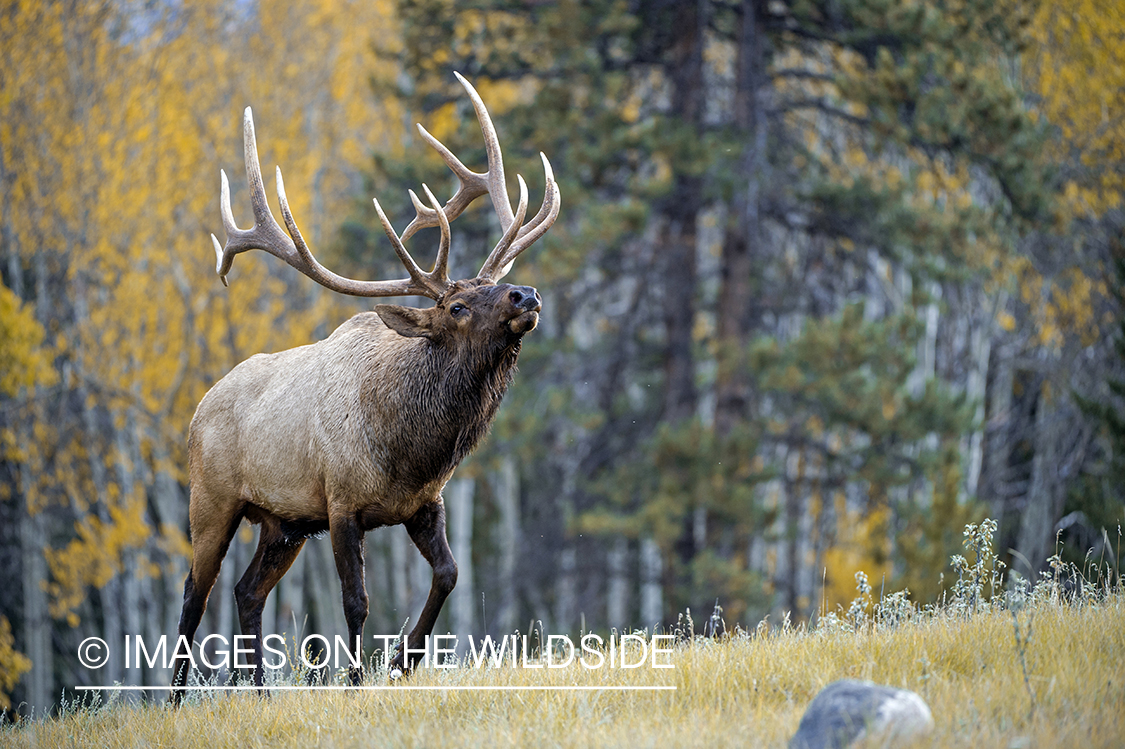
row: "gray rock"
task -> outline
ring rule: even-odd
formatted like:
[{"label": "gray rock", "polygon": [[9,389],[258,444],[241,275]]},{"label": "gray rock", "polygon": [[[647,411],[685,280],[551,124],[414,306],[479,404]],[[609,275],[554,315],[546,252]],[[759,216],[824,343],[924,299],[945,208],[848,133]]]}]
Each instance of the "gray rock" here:
[{"label": "gray rock", "polygon": [[889,744],[928,732],[933,728],[932,714],[925,702],[917,693],[864,681],[840,680],[828,685],[813,699],[802,718],[797,732],[789,743],[789,749],[841,749],[865,737],[878,736]]}]

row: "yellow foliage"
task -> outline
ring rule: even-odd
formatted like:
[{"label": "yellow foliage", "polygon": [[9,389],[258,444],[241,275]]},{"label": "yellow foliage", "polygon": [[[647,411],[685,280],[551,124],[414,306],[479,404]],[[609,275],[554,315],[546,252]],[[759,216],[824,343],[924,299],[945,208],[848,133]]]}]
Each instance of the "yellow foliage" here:
[{"label": "yellow foliage", "polygon": [[[1053,279],[1046,279],[1026,261],[1012,266],[1022,301],[1029,307],[1036,344],[1058,352],[1071,336],[1083,347],[1092,345],[1100,335],[1099,321],[1095,312],[1100,299],[1108,295],[1108,289],[1103,281],[1094,281],[1078,266],[1067,267]],[[998,321],[1005,330],[1014,329],[1014,320],[1006,313],[1002,313]]]},{"label": "yellow foliage", "polygon": [[[157,19],[143,29],[117,3],[7,3],[0,28],[0,155],[4,181],[5,252],[19,268],[58,274],[35,304],[54,325],[44,332],[33,309],[0,287],[0,393],[12,396],[36,386],[61,385],[78,412],[73,428],[59,429],[51,415],[32,410],[16,430],[0,433],[4,459],[20,464],[18,492],[33,512],[53,501],[77,515],[74,536],[48,552],[52,615],[71,618],[88,590],[120,574],[149,573],[157,554],[189,554],[183,531],[151,528],[140,484],[157,471],[185,481],[187,428],[197,403],[213,382],[248,355],[307,343],[346,319],[353,307],[261,252],[238,257],[227,291],[214,276],[214,256],[205,231],[223,232],[217,204],[220,167],[230,175],[235,220],[246,227],[251,212],[243,175],[241,110],[253,106],[264,173],[282,163],[293,213],[318,257],[353,204],[354,185],[374,145],[401,143],[403,112],[370,96],[371,78],[394,79],[395,69],[374,70],[371,42],[392,43],[391,2],[264,0],[248,19],[227,3],[203,0],[174,9],[177,33],[170,35]],[[113,432],[136,445],[136,451],[116,449]],[[136,559],[136,569],[122,568],[124,558]],[[128,29],[128,45],[115,30]]]},{"label": "yellow foliage", "polygon": [[878,598],[881,582],[890,578],[892,571],[888,533],[889,509],[877,508],[864,515],[857,511],[847,510],[843,495],[838,495],[835,499],[838,520],[836,541],[825,553],[824,603],[825,611],[835,611],[839,605],[846,610],[850,602],[857,597],[855,573],[861,571],[865,572]]},{"label": "yellow foliage", "polygon": [[1125,34],[1125,7],[1115,0],[1075,0],[1065,3],[1039,3],[1029,29],[1036,43],[1026,58],[1025,72],[1030,88],[1038,94],[1035,100],[1039,116],[1060,129],[1062,137],[1049,143],[1059,163],[1071,162],[1081,167],[1077,176],[1065,183],[1062,220],[1080,216],[1097,216],[1120,204],[1125,184],[1125,172],[1120,167],[1125,157],[1125,121],[1119,114],[1125,110],[1125,47],[1120,43]]},{"label": "yellow foliage", "polygon": [[51,365],[52,356],[49,347],[44,347],[45,332],[41,324],[36,320],[32,309],[22,301],[11,291],[0,283],[0,394],[14,397],[26,390],[31,390],[38,386],[45,387],[55,384],[59,378]]},{"label": "yellow foliage", "polygon": [[76,525],[76,536],[63,549],[46,549],[46,557],[53,581],[48,585],[52,600],[50,609],[52,616],[68,619],[72,626],[78,623],[74,611],[81,603],[89,586],[102,587],[119,573],[140,574],[144,569],[123,569],[123,558],[127,550],[143,548],[152,532],[144,516],[146,507],[145,497],[141,493],[122,504],[109,507],[107,520],[93,515]]},{"label": "yellow foliage", "polygon": [[14,648],[14,639],[9,621],[6,617],[0,615],[0,710],[6,710],[12,708],[10,694],[22,675],[31,669],[32,663],[28,658]]}]

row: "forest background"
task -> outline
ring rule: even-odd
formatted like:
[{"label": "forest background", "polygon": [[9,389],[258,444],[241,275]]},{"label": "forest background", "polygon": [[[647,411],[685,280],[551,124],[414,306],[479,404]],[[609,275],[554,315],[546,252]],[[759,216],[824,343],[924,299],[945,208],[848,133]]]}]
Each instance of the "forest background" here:
[{"label": "forest background", "polygon": [[[540,289],[545,309],[491,435],[446,488],[451,540],[461,577],[437,630],[477,636],[537,628],[553,634],[666,626],[688,611],[703,622],[719,604],[726,627],[812,618],[852,598],[855,572],[924,603],[942,595],[965,523],[995,517],[1002,558],[1028,575],[1055,552],[1119,563],[1125,499],[1125,237],[1125,2],[1025,2],[1021,0],[581,0],[154,2],[0,1],[0,622],[0,706],[42,713],[78,684],[168,684],[164,669],[124,669],[120,654],[96,672],[77,665],[78,643],[92,634],[111,642],[175,634],[189,556],[185,437],[196,403],[216,380],[249,355],[312,342],[370,303],[337,297],[263,253],[241,259],[225,289],[215,276],[208,232],[219,232],[218,169],[231,175],[236,221],[250,217],[242,168],[241,109],[254,107],[263,166],[283,165],[293,212],[321,261],[347,276],[384,279],[402,274],[369,203],[377,195],[399,228],[413,215],[405,191],[427,181],[443,200],[454,190],[448,170],[412,129],[420,121],[474,169],[485,163],[479,131],[453,70],[476,84],[496,120],[510,173],[528,174],[537,206],[538,150],[550,156],[564,197],[560,220],[510,277]],[[343,634],[339,586],[327,538],[312,541],[266,604],[265,632]],[[431,572],[400,526],[368,534],[369,632],[394,633],[421,610]],[[233,544],[200,633],[238,634],[231,588],[252,553],[256,529],[244,525]],[[478,206],[454,223],[453,275],[472,275],[500,232],[490,210]],[[414,256],[433,257],[434,229],[411,241]]]}]

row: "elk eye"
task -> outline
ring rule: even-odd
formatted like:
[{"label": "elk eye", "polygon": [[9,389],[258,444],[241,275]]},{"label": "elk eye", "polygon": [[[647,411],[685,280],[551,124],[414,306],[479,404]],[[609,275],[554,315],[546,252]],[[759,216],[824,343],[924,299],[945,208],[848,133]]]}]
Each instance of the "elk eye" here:
[{"label": "elk eye", "polygon": [[458,303],[453,305],[450,309],[450,313],[455,316],[460,315],[465,309],[464,305]]}]

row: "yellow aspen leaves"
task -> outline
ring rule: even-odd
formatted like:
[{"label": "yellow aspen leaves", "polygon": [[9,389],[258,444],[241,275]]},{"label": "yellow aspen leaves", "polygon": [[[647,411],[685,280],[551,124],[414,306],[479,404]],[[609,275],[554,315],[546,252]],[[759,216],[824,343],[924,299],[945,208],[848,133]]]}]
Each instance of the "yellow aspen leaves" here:
[{"label": "yellow aspen leaves", "polygon": [[176,34],[155,18],[144,28],[115,3],[5,3],[0,36],[0,167],[5,272],[15,268],[25,277],[24,298],[37,297],[35,308],[0,287],[0,392],[40,409],[34,389],[62,384],[70,409],[64,429],[46,412],[0,438],[4,459],[21,464],[26,482],[15,491],[36,508],[53,506],[60,517],[75,516],[74,532],[48,550],[52,615],[73,619],[89,591],[120,575],[148,569],[157,555],[186,554],[186,539],[157,529],[142,486],[155,470],[185,480],[187,427],[199,399],[216,379],[249,355],[306,344],[353,313],[352,303],[324,294],[266,257],[240,256],[227,291],[216,279],[208,232],[223,233],[218,207],[220,167],[230,175],[235,216],[245,227],[250,215],[243,168],[241,110],[254,107],[264,172],[281,163],[294,213],[318,256],[329,263],[334,230],[353,209],[355,188],[374,145],[402,141],[404,113],[380,105],[370,93],[370,79],[395,73],[375,70],[371,44],[387,42],[394,33],[390,3],[268,1],[245,7],[203,0],[175,8]]},{"label": "yellow aspen leaves", "polygon": [[10,623],[6,617],[0,616],[0,710],[7,710],[12,707],[10,693],[23,674],[30,670],[32,665],[30,659],[14,649],[14,639]]},{"label": "yellow aspen leaves", "polygon": [[52,367],[50,347],[44,347],[45,331],[40,323],[36,320],[32,309],[26,305],[9,289],[0,284],[0,394],[15,396],[22,391],[31,390],[38,386],[51,386],[57,381],[57,374]]}]

